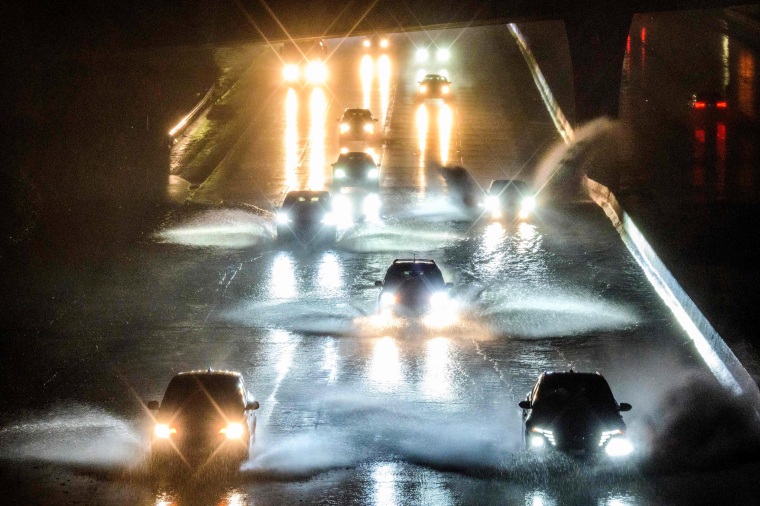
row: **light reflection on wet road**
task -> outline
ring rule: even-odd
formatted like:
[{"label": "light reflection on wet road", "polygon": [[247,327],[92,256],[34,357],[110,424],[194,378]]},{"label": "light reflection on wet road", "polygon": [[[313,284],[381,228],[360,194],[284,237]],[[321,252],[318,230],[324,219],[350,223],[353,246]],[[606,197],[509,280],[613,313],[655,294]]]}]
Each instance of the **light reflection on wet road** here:
[{"label": "light reflection on wet road", "polygon": [[[547,205],[528,223],[471,223],[450,201],[434,164],[467,164],[469,152],[479,161],[472,174],[484,187],[492,177],[514,177],[548,135],[558,141],[517,47],[505,47],[506,27],[470,29],[459,38],[446,69],[457,97],[452,103],[415,102],[417,67],[401,36],[393,36],[388,54],[364,54],[358,40],[349,40],[333,55],[327,87],[282,88],[273,103],[263,105],[254,142],[240,144],[195,195],[195,204],[244,203],[270,210],[285,188],[325,186],[339,149],[336,119],[345,107],[370,107],[386,137],[382,157],[383,220],[355,225],[329,249],[277,249],[266,218],[219,206],[173,215],[155,243],[138,248],[125,271],[114,271],[112,281],[124,287],[126,295],[104,288],[105,297],[86,303],[92,331],[98,333],[131,316],[141,323],[136,328],[125,324],[82,369],[101,374],[110,367],[119,372],[121,381],[104,379],[101,388],[120,398],[126,382],[142,400],[158,398],[171,375],[180,370],[208,367],[241,371],[261,404],[255,452],[229,487],[181,483],[159,486],[135,470],[115,481],[129,489],[134,504],[290,504],[295,503],[384,504],[643,504],[678,498],[674,489],[652,490],[638,467],[618,469],[566,459],[535,459],[523,453],[518,404],[544,369],[598,370],[607,377],[618,400],[635,406],[625,417],[644,467],[662,462],[657,448],[672,438],[671,428],[688,422],[689,411],[672,407],[670,426],[662,421],[661,402],[696,383],[706,392],[718,391],[688,340],[653,291],[601,211],[588,202]],[[454,286],[462,317],[443,328],[401,320],[381,322],[372,317],[378,290],[373,285],[394,258],[415,255],[433,257]],[[37,447],[61,434],[20,424],[1,430],[3,448],[17,450],[17,456],[68,465],[65,454],[87,449],[85,424],[71,428],[70,446],[41,453]],[[135,450],[113,453],[110,464],[119,467],[140,457],[144,414],[130,397],[106,408],[132,421],[105,426],[102,442]],[[241,223],[258,240],[230,245],[224,227]],[[97,399],[86,385],[70,384],[70,398]],[[486,109],[499,109],[502,128],[484,128]],[[105,415],[83,404],[72,409],[74,418]],[[119,503],[119,496],[103,486],[100,502]],[[511,161],[482,152],[512,150]],[[465,59],[475,51],[494,55],[490,60]],[[488,69],[510,69],[508,81]],[[548,126],[535,127],[537,117]]]}]

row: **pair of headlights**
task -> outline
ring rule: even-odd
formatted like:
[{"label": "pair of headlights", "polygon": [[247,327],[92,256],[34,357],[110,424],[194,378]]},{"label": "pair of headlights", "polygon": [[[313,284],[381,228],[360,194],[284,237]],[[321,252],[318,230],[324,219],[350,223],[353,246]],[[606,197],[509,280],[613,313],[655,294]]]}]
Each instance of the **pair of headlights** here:
[{"label": "pair of headlights", "polygon": [[[287,225],[291,221],[288,213],[284,212],[278,212],[275,216],[275,220],[278,225]],[[322,218],[321,223],[328,225],[334,224],[334,217],[333,213],[326,213],[326,215]]]},{"label": "pair of headlights", "polygon": [[[536,199],[532,195],[521,199],[520,203],[519,214],[520,218],[526,218],[532,214],[536,207]],[[485,201],[485,206],[487,211],[491,212],[494,217],[497,217],[501,215],[501,200],[496,196],[488,196]]]},{"label": "pair of headlights", "polygon": [[[366,174],[367,179],[374,180],[379,179],[379,169],[375,168],[369,170]],[[341,168],[337,168],[334,172],[334,178],[339,180],[344,179],[348,176],[345,170]]]},{"label": "pair of headlights", "polygon": [[[219,431],[220,434],[224,434],[227,439],[239,439],[244,435],[245,429],[242,423],[229,423]],[[169,439],[173,434],[177,434],[177,429],[166,424],[156,424],[154,431],[155,436],[159,439]]]},{"label": "pair of headlights", "polygon": [[[447,62],[450,58],[451,54],[449,48],[438,48],[436,51],[436,60],[440,62]],[[419,62],[427,62],[430,57],[430,52],[428,48],[419,48],[416,53],[416,60]]]},{"label": "pair of headlights", "polygon": [[[620,429],[603,431],[600,436],[600,440],[598,444],[599,448],[604,448],[606,454],[611,457],[625,457],[633,453],[634,449],[633,444],[624,435],[624,431]],[[538,449],[545,447],[547,442],[553,447],[557,445],[553,432],[542,428],[534,427],[531,431],[529,442],[531,448]]]},{"label": "pair of headlights", "polygon": [[[450,86],[448,85],[443,85],[441,88],[441,93],[444,94],[448,94],[450,91]],[[420,93],[424,94],[427,93],[428,87],[427,89],[427,85],[422,84],[419,88]]]},{"label": "pair of headlights", "polygon": [[[433,308],[437,308],[443,306],[450,301],[448,294],[445,292],[436,292],[431,295],[430,299],[430,303]],[[380,298],[380,304],[382,308],[387,308],[396,304],[398,300],[396,294],[387,293],[383,293]]]},{"label": "pair of headlights", "polygon": [[[324,83],[327,79],[327,69],[325,64],[321,61],[314,61],[307,64],[305,71],[305,78],[310,83],[317,84]],[[283,77],[286,82],[294,82],[300,80],[301,72],[298,64],[286,64],[283,69]]]}]

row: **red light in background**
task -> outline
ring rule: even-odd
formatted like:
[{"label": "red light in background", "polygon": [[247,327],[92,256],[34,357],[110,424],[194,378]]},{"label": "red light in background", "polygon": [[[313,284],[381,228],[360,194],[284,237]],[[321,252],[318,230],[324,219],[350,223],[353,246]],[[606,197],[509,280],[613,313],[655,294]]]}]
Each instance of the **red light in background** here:
[{"label": "red light in background", "polygon": [[630,33],[627,38],[626,47],[626,53],[628,54],[630,53],[631,41]]},{"label": "red light in background", "polygon": [[716,103],[716,108],[724,109],[728,106],[727,105],[726,101],[720,101]]},{"label": "red light in background", "polygon": [[643,27],[641,29],[641,42],[644,43],[646,42],[646,29],[647,28]]},{"label": "red light in background", "polygon": [[705,143],[706,137],[706,133],[704,129],[699,129],[695,130],[695,139],[700,143]]},{"label": "red light in background", "polygon": [[697,102],[694,102],[693,107],[696,109],[703,109],[706,107],[706,103],[701,101]]}]

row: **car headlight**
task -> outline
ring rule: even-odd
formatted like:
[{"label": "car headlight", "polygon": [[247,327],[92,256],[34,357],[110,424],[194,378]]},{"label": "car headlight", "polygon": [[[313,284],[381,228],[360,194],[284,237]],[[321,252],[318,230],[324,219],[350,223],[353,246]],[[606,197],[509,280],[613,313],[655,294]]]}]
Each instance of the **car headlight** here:
[{"label": "car headlight", "polygon": [[450,57],[450,53],[449,49],[443,48],[441,48],[437,50],[436,55],[437,60],[443,62],[448,61]]},{"label": "car headlight", "polygon": [[290,82],[298,80],[300,74],[298,65],[293,64],[289,64],[284,66],[283,71],[283,77],[286,82]]},{"label": "car headlight", "polygon": [[366,124],[365,124],[363,128],[365,132],[372,134],[374,131],[374,125],[368,123]]},{"label": "car headlight", "polygon": [[345,179],[346,177],[346,173],[344,169],[340,168],[336,168],[334,172],[334,177],[337,179]]},{"label": "car headlight", "polygon": [[420,93],[426,93],[427,89],[427,86],[425,85],[420,85],[419,89]]},{"label": "car headlight", "polygon": [[450,90],[450,86],[448,85],[444,85],[442,88],[442,93],[444,94],[448,94]]},{"label": "car headlight", "polygon": [[421,48],[416,51],[416,57],[417,61],[423,62],[427,61],[429,57],[429,53],[428,49],[424,48]]},{"label": "car headlight", "polygon": [[290,220],[288,213],[284,212],[277,212],[275,216],[276,223],[282,225],[287,224]]},{"label": "car headlight", "polygon": [[329,212],[325,214],[325,215],[320,222],[326,225],[331,225],[335,224],[335,217],[333,213]]},{"label": "car headlight", "polygon": [[243,424],[239,423],[229,423],[226,427],[222,428],[219,432],[227,437],[227,439],[239,439],[243,436],[244,432],[244,428]]},{"label": "car headlight", "polygon": [[176,434],[176,429],[165,424],[156,424],[154,431],[156,437],[162,439],[168,439],[172,434]]},{"label": "car headlight", "polygon": [[491,195],[493,196],[487,196],[485,200],[485,205],[486,209],[493,212],[500,209],[500,201],[498,197]]},{"label": "car headlight", "polygon": [[369,48],[371,45],[371,44],[370,40],[366,39],[364,40],[363,41],[363,45],[365,48]]},{"label": "car headlight", "polygon": [[308,64],[306,71],[307,78],[309,82],[314,83],[322,83],[326,81],[327,75],[327,71],[326,67],[324,63],[320,61],[315,61]]},{"label": "car headlight", "polygon": [[383,48],[388,48],[389,44],[389,43],[388,39],[382,39],[380,42],[380,47]]},{"label": "car headlight", "polygon": [[383,293],[380,298],[380,303],[381,307],[388,307],[394,305],[396,302],[396,297],[394,294],[388,293]]},{"label": "car headlight", "polygon": [[439,308],[446,305],[449,300],[447,293],[443,292],[436,292],[431,295],[430,299],[430,303],[433,308]]},{"label": "car headlight", "polygon": [[349,131],[350,127],[351,126],[347,123],[341,123],[339,127],[339,130],[341,134],[343,134]]},{"label": "car headlight", "polygon": [[630,455],[634,450],[633,444],[626,437],[617,436],[610,439],[605,448],[606,454],[611,457],[624,457]]},{"label": "car headlight", "polygon": [[522,199],[521,204],[521,210],[529,213],[533,211],[535,209],[536,205],[536,201],[534,197],[530,196],[531,197],[526,197]]},{"label": "car headlight", "polygon": [[544,446],[545,442],[545,441],[544,437],[540,436],[531,436],[530,439],[530,446],[533,448],[540,448]]},{"label": "car headlight", "polygon": [[546,439],[552,446],[556,446],[556,442],[553,435],[553,432],[551,431],[536,427],[531,428],[530,442],[532,447],[538,447],[543,446],[543,443],[535,443],[536,438]]},{"label": "car headlight", "polygon": [[372,169],[370,169],[367,174],[368,179],[378,179],[379,177],[379,170],[376,168]]}]

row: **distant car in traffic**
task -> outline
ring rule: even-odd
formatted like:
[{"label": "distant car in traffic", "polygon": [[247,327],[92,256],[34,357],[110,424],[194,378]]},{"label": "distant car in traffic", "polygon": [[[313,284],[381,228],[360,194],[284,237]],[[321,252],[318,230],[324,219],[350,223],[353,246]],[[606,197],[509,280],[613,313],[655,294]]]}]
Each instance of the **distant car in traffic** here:
[{"label": "distant car in traffic", "polygon": [[389,40],[387,36],[383,36],[378,34],[371,35],[373,36],[364,37],[362,41],[362,45],[365,49],[370,50],[383,50],[389,48]]},{"label": "distant car in traffic", "polygon": [[380,184],[380,166],[376,164],[373,157],[369,154],[365,152],[350,152],[340,154],[336,162],[332,164],[333,170],[333,190],[338,191],[343,188],[360,188],[374,191],[378,191]]},{"label": "distant car in traffic", "polygon": [[415,54],[415,59],[419,64],[432,63],[445,63],[449,61],[451,56],[450,48],[437,46],[436,45],[428,47],[417,47]]},{"label": "distant car in traffic", "polygon": [[324,190],[315,191],[311,190],[296,190],[287,193],[281,206],[275,209],[275,216],[278,240],[282,241],[290,239],[295,239],[303,243],[335,241],[337,230],[333,210],[331,193]]},{"label": "distant car in traffic", "polygon": [[697,125],[708,126],[718,123],[725,123],[728,117],[729,112],[727,99],[721,94],[714,91],[709,93],[700,93],[692,95],[690,103],[691,115],[691,121]]},{"label": "distant car in traffic", "polygon": [[531,217],[536,207],[536,199],[535,192],[527,182],[519,180],[511,180],[504,179],[500,180],[493,180],[490,185],[484,200],[485,214],[492,219],[499,219],[504,218],[525,220]]},{"label": "distant car in traffic", "polygon": [[321,39],[317,41],[289,41],[284,43],[280,52],[280,56],[283,63],[283,79],[288,84],[300,84],[321,85],[327,81],[327,59],[328,53],[325,41]]},{"label": "distant car in traffic", "polygon": [[444,101],[450,98],[452,94],[452,84],[445,76],[438,74],[428,74],[419,82],[418,95],[418,100],[435,99],[443,99]]},{"label": "distant car in traffic", "polygon": [[193,466],[217,463],[238,463],[248,458],[255,436],[256,418],[254,412],[260,404],[250,398],[241,375],[236,372],[209,370],[203,371],[192,371],[179,373],[171,379],[161,402],[151,400],[147,405],[148,409],[157,411],[153,428],[151,451],[156,463],[185,463]]},{"label": "distant car in traffic", "polygon": [[543,372],[527,398],[518,404],[523,411],[525,447],[535,451],[558,450],[572,455],[593,457],[606,454],[611,457],[623,457],[633,453],[633,445],[626,436],[626,426],[620,413],[632,409],[629,403],[617,403],[607,382],[600,373],[576,373],[572,369],[568,372]]},{"label": "distant car in traffic", "polygon": [[414,317],[423,316],[433,311],[446,311],[450,309],[452,304],[449,292],[453,285],[444,281],[443,274],[434,260],[414,258],[415,259],[395,259],[387,271],[383,281],[375,281],[375,286],[382,288],[378,296],[377,308],[379,315],[383,313],[406,317]]},{"label": "distant car in traffic", "polygon": [[349,108],[344,111],[342,116],[339,120],[339,132],[341,143],[345,143],[345,141],[366,141],[371,142],[376,140],[377,136],[377,131],[375,123],[379,120],[373,118],[370,109]]}]

